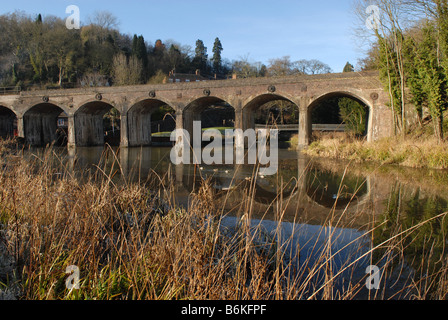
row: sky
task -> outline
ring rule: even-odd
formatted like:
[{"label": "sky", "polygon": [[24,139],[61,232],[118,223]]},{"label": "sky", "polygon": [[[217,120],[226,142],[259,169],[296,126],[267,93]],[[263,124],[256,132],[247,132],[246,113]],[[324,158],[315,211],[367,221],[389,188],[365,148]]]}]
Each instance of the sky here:
[{"label": "sky", "polygon": [[148,43],[154,43],[158,38],[163,41],[172,40],[183,45],[190,45],[194,51],[196,41],[200,38],[208,49],[208,53],[211,58],[214,40],[218,36],[224,49],[222,53],[223,58],[231,61],[246,58],[251,62],[260,62],[266,64],[272,59],[290,56],[291,61],[306,59],[317,59],[329,65],[334,72],[341,72],[348,61],[356,66],[358,59],[364,57],[365,53],[354,38],[354,18],[352,12],[352,0],[269,0],[163,0],[118,0],[58,0],[36,1],[15,0],[3,2],[0,8],[0,15],[20,10],[32,15],[42,14],[42,16],[52,15],[67,19],[66,7],[70,5],[79,6],[82,24],[86,24],[95,11],[109,11],[119,19],[119,32],[142,35]]}]

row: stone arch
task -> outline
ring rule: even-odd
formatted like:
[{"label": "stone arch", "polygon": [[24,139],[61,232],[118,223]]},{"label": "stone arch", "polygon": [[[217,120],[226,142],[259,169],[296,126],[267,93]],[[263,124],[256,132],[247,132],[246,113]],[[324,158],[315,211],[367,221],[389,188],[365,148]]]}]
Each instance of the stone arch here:
[{"label": "stone arch", "polygon": [[[366,124],[366,135],[368,141],[372,141],[372,133],[373,123],[372,118],[373,112],[373,108],[370,100],[365,98],[363,94],[357,90],[335,90],[337,91],[332,91],[321,94],[317,97],[313,97],[310,102],[307,108],[310,115],[315,107],[320,103],[328,99],[340,97],[346,97],[354,100],[365,106],[367,111]],[[312,123],[310,126],[310,130],[312,130]]]},{"label": "stone arch", "polygon": [[287,94],[274,92],[272,93],[263,93],[255,97],[251,97],[247,100],[245,102],[243,106],[243,129],[245,130],[251,128],[255,128],[255,121],[254,112],[261,107],[266,104],[273,101],[285,101],[290,103],[296,106],[299,111],[299,105],[292,97]]},{"label": "stone arch", "polygon": [[66,142],[65,132],[58,129],[58,119],[62,114],[66,114],[64,108],[55,104],[47,102],[42,102],[31,107],[23,114],[24,131],[25,139],[27,143],[33,146],[44,146],[53,143],[62,144]]},{"label": "stone arch", "polygon": [[0,105],[0,138],[6,138],[11,137],[17,135],[17,117],[14,111],[11,109],[7,107],[3,106]]},{"label": "stone arch", "polygon": [[81,104],[81,107],[76,112],[74,116],[75,129],[75,137],[76,145],[80,147],[91,146],[99,146],[104,145],[105,141],[104,124],[103,116],[112,109],[116,109],[120,114],[120,111],[115,107],[113,103],[103,100],[91,100]]},{"label": "stone arch", "polygon": [[243,104],[243,109],[251,108],[255,108],[259,107],[264,104],[271,101],[281,100],[288,101],[297,105],[298,106],[297,100],[296,102],[294,98],[294,97],[287,93],[279,91],[274,91],[276,92],[266,92],[260,93],[256,95],[251,96],[246,99],[245,100]]},{"label": "stone arch", "polygon": [[226,108],[231,107],[230,113],[234,124],[235,118],[235,111],[234,107],[227,101],[224,98],[215,96],[204,96],[190,101],[186,106],[183,111],[183,126],[189,133],[192,138],[193,122],[196,121],[203,121],[202,114],[206,109],[212,106]]},{"label": "stone arch", "polygon": [[[136,101],[129,109],[127,113],[128,129],[129,127],[128,134],[129,146],[137,146],[150,145],[152,142],[152,134],[155,130],[152,129],[152,114],[164,106],[167,106],[172,109],[173,113],[177,112],[171,105],[162,100],[155,98],[146,98]],[[175,118],[170,118],[166,120],[166,127],[164,131],[174,131],[176,127]]]}]

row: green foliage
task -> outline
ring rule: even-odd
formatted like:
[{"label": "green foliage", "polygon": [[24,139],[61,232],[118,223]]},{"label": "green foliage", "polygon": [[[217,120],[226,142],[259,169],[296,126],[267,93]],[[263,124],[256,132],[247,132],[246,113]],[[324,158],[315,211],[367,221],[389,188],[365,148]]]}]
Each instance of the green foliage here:
[{"label": "green foliage", "polygon": [[332,98],[326,99],[321,102],[317,103],[315,107],[313,108],[311,117],[314,124],[340,124],[343,122],[340,115],[339,104],[339,97]]},{"label": "green foliage", "polygon": [[417,4],[413,3],[417,7],[423,5],[428,14],[427,18],[418,20],[413,26],[403,30],[399,27],[400,22],[397,16],[401,13],[405,14],[406,6],[396,8],[395,17],[390,16],[391,22],[390,28],[382,28],[383,34],[376,33],[378,39],[377,43],[372,49],[371,53],[377,52],[377,64],[380,70],[380,76],[390,97],[390,105],[394,113],[394,121],[396,130],[406,134],[407,115],[403,105],[410,100],[415,107],[417,114],[421,117],[424,111],[428,111],[431,116],[434,129],[434,134],[440,142],[443,138],[443,111],[447,109],[448,97],[447,91],[448,67],[448,0],[436,0]]},{"label": "green foliage", "polygon": [[159,121],[163,120],[167,117],[173,116],[172,117],[174,118],[175,111],[169,106],[167,105],[166,105],[159,107],[157,110],[152,113],[151,118],[152,121]]},{"label": "green foliage", "polygon": [[447,84],[446,73],[442,66],[439,54],[438,35],[435,24],[428,22],[422,30],[422,40],[418,42],[409,39],[406,43],[409,75],[408,80],[408,85],[411,91],[413,103],[415,104],[419,113],[424,107],[427,108],[433,120],[434,126],[434,133],[439,139],[443,138],[443,111],[446,110],[448,103]]},{"label": "green foliage", "polygon": [[394,118],[395,128],[401,130],[402,123],[400,119],[403,111],[402,106],[401,78],[398,63],[398,55],[394,48],[394,44],[388,39],[378,35],[379,51],[379,59],[380,77],[385,87],[386,92],[389,92],[390,98],[390,105],[394,113]]},{"label": "green foliage", "polygon": [[364,135],[366,131],[367,123],[367,112],[366,107],[354,99],[344,97],[339,99],[338,103],[340,112],[340,116],[346,125],[346,131],[352,133],[356,135]]},{"label": "green foliage", "polygon": [[[198,68],[205,77],[214,71],[225,75],[230,69],[222,59],[221,54],[223,48],[218,38],[215,44],[213,60],[209,60],[206,47],[202,41],[198,39],[196,51],[192,53],[189,46],[182,46],[173,42],[166,44],[159,39],[152,45],[147,43],[142,35],[135,35],[131,37],[113,28],[116,19],[106,13],[97,15],[101,19],[96,22],[84,26],[79,30],[68,30],[63,19],[50,16],[44,18],[40,15],[36,17],[20,13],[0,15],[0,78],[5,85],[15,85],[20,82],[26,85],[39,85],[43,87],[49,85],[58,85],[63,86],[68,83],[82,85],[104,85],[117,76],[114,58],[125,55],[129,64],[140,65],[140,77],[137,83],[160,82],[170,71],[174,70],[179,73],[194,73]],[[92,81],[93,76],[103,81]],[[134,82],[125,81],[126,85]],[[116,85],[123,82],[115,81]],[[213,71],[211,65],[213,61]]]}]

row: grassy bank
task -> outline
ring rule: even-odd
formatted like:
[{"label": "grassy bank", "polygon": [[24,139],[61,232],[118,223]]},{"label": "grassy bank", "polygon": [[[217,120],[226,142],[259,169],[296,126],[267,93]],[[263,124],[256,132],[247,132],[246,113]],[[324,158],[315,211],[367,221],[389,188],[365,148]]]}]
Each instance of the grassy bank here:
[{"label": "grassy bank", "polygon": [[405,137],[388,138],[373,142],[349,138],[344,135],[329,135],[319,139],[311,144],[307,149],[303,150],[304,153],[313,157],[319,157],[348,160],[359,163],[369,161],[384,165],[399,165],[414,168],[443,169],[448,169],[448,142],[439,143],[436,139],[409,136]]},{"label": "grassy bank", "polygon": [[[191,206],[183,209],[176,206],[173,200],[173,184],[168,178],[153,174],[142,185],[117,180],[120,170],[119,162],[109,171],[99,164],[95,178],[80,182],[62,158],[59,162],[50,149],[42,156],[30,161],[8,151],[11,147],[3,147],[0,162],[0,298],[11,298],[37,300],[56,299],[98,299],[102,300],[127,299],[200,299],[260,300],[267,299],[352,299],[356,297],[385,298],[380,292],[365,293],[365,277],[357,278],[332,271],[339,257],[331,249],[333,237],[329,236],[323,250],[316,249],[316,260],[301,260],[300,265],[294,265],[301,253],[299,249],[295,257],[286,249],[292,239],[286,239],[280,244],[281,228],[270,233],[259,227],[250,225],[255,188],[249,188],[241,197],[240,214],[235,227],[223,227],[222,208],[217,206],[209,183],[205,180],[197,192],[191,194]],[[448,292],[447,285],[448,266],[444,258],[442,269],[435,272],[440,281],[427,281],[428,285],[422,289],[420,281],[411,281],[410,298],[444,298]],[[426,221],[383,239],[365,254],[387,249],[386,256],[400,257],[405,242],[417,228],[426,226]],[[80,288],[71,290],[66,287],[68,265],[80,268]],[[330,208],[328,226],[338,226],[338,221],[333,221]],[[341,288],[335,284],[340,280],[349,285]],[[351,268],[349,260],[342,270]],[[277,216],[283,216],[281,207]],[[372,232],[379,229],[372,225]],[[431,249],[431,242],[424,246]],[[425,278],[430,279],[426,271]]]}]

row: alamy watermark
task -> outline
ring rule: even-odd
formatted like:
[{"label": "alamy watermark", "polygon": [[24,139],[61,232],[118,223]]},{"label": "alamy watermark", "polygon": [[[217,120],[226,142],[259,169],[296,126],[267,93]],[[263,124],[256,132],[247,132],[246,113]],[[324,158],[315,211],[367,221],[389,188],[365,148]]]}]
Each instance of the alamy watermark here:
[{"label": "alamy watermark", "polygon": [[[251,129],[244,131],[240,129],[229,129],[225,130],[224,137],[220,130],[214,129],[202,130],[201,121],[194,121],[193,126],[192,138],[189,131],[182,129],[178,129],[172,132],[171,137],[171,141],[176,143],[172,150],[170,155],[172,163],[176,165],[182,164],[231,165],[235,164],[240,165],[246,164],[251,165],[260,165],[259,174],[268,176],[276,174],[278,169],[278,130],[258,129],[257,130]],[[211,142],[204,148],[202,148],[203,142]]]},{"label": "alamy watermark", "polygon": [[66,280],[65,284],[67,289],[70,290],[76,289],[76,290],[80,289],[80,271],[79,267],[72,265],[67,267],[65,273],[69,275]]},{"label": "alamy watermark", "polygon": [[374,265],[370,265],[366,270],[366,274],[370,275],[366,278],[366,286],[368,290],[379,290],[380,286],[380,284],[381,276],[379,267],[378,267]]},{"label": "alamy watermark", "polygon": [[66,18],[66,25],[67,29],[71,30],[76,29],[80,29],[80,10],[78,6],[74,5],[71,5],[66,8],[66,13],[71,15]]},{"label": "alamy watermark", "polygon": [[366,14],[370,15],[366,18],[366,27],[370,30],[378,30],[380,25],[380,8],[376,5],[371,5],[366,8]]}]

